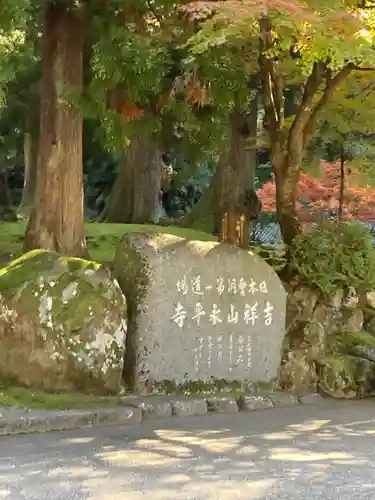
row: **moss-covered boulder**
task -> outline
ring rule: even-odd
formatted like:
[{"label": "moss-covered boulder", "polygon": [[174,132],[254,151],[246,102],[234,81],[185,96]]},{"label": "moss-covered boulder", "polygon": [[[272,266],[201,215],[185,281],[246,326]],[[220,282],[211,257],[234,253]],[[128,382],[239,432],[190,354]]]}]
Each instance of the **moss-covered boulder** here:
[{"label": "moss-covered boulder", "polygon": [[0,378],[26,387],[38,388],[52,392],[75,391],[98,394],[113,393],[119,391],[125,350],[126,320],[126,301],[117,282],[113,281],[105,268],[94,262],[66,257],[50,252],[37,250],[26,254],[0,270]]}]

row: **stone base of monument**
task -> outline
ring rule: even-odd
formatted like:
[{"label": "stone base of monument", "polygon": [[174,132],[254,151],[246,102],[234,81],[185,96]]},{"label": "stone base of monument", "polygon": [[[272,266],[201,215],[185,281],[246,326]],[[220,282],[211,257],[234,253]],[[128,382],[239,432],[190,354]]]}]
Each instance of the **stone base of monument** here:
[{"label": "stone base of monument", "polygon": [[219,396],[212,396],[207,398],[207,407],[208,411],[216,412],[221,413],[238,413],[239,409],[237,398],[229,396],[223,396],[217,395]]},{"label": "stone base of monument", "polygon": [[162,418],[167,418],[172,416],[172,404],[171,399],[161,396],[152,396],[143,398],[139,397],[137,398],[130,396],[132,397],[123,397],[121,401],[124,405],[131,407],[139,408],[141,411],[143,420]]},{"label": "stone base of monument", "polygon": [[117,249],[114,261],[114,273],[127,299],[128,319],[124,368],[124,379],[128,390],[136,394],[163,393],[166,385],[172,383],[177,389],[196,383],[211,386],[239,384],[241,388],[257,384],[270,384],[278,377],[285,331],[286,292],[276,272],[263,260],[253,252],[229,245],[215,242],[189,241],[172,235],[157,233],[129,233],[124,236]]},{"label": "stone base of monument", "polygon": [[187,397],[172,399],[172,414],[178,417],[182,417],[197,416],[206,414],[208,409],[206,399],[202,397],[192,397],[187,396]]},{"label": "stone base of monument", "polygon": [[239,397],[237,401],[239,407],[241,411],[248,410],[261,410],[274,407],[273,401],[270,397],[259,395],[254,395],[244,395]]},{"label": "stone base of monument", "polygon": [[0,408],[0,435],[4,435],[77,429],[89,426],[127,426],[140,423],[144,421],[194,416],[212,415],[211,412],[226,413],[235,413],[254,410],[278,409],[282,399],[284,408],[298,404],[303,405],[318,404],[326,400],[317,394],[306,394],[296,397],[285,397],[284,393],[274,392],[276,393],[242,395],[236,398],[231,396],[209,396],[205,397],[187,396],[170,396],[122,397],[121,405],[116,408],[105,408],[98,410],[82,410],[48,411],[28,410],[12,408]]}]

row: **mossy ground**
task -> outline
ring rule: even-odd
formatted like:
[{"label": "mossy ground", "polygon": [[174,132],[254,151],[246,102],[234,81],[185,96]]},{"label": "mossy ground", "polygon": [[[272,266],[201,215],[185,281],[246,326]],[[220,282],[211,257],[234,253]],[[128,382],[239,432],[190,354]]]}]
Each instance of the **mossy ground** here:
[{"label": "mossy ground", "polygon": [[[171,226],[99,223],[93,222],[86,224],[85,228],[90,256],[92,260],[103,263],[108,263],[112,261],[114,256],[116,245],[124,234],[128,232],[142,232],[147,231],[167,233],[192,240],[211,241],[215,240],[215,237],[207,233],[188,228],[182,228]],[[17,257],[22,254],[23,240],[26,228],[26,221],[20,221],[18,222],[0,222],[0,266],[5,264],[13,258]]]},{"label": "mossy ground", "polygon": [[56,410],[83,409],[113,407],[120,405],[120,398],[115,396],[105,397],[98,397],[90,395],[67,393],[52,394],[39,391],[34,391],[24,388],[11,386],[0,383],[0,406],[8,406],[18,408],[22,408],[38,410]]}]

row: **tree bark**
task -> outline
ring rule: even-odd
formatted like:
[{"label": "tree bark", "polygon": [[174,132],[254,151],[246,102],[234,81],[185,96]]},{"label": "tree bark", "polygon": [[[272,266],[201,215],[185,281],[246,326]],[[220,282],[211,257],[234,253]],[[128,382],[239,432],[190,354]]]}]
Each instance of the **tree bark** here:
[{"label": "tree bark", "polygon": [[64,91],[69,89],[82,90],[83,80],[83,20],[74,9],[69,9],[63,1],[49,3],[46,9],[43,37],[43,53],[40,113],[40,134],[38,158],[36,195],[25,237],[25,250],[40,248],[56,251],[65,255],[82,256],[86,254],[86,243],[84,234],[83,185],[82,147],[82,117],[76,109],[64,101]]},{"label": "tree bark", "polygon": [[291,245],[294,239],[301,231],[301,226],[296,209],[297,187],[300,175],[301,162],[299,162],[298,153],[295,158],[273,159],[273,171],[275,176],[276,192],[276,201],[277,215],[284,243],[287,245]]},{"label": "tree bark", "polygon": [[160,200],[163,166],[161,154],[157,144],[149,135],[145,134],[133,138],[126,152],[124,161],[118,172],[117,177],[110,196],[106,213],[106,222],[141,224],[157,222],[160,205]]},{"label": "tree bark", "polygon": [[5,221],[17,221],[17,216],[12,206],[12,202],[7,177],[7,171],[5,167],[1,165],[0,170],[0,220]]},{"label": "tree bark", "polygon": [[[222,223],[223,216],[227,213],[232,215],[228,217],[228,222],[236,219],[237,216],[245,215],[247,227],[252,219],[256,218],[260,211],[260,204],[254,189],[254,182],[256,134],[257,106],[254,106],[250,114],[234,110],[230,117],[230,147],[228,155],[224,155],[218,163],[215,187],[215,225],[214,232],[217,233],[218,225]],[[235,224],[228,224],[227,233],[229,242],[237,241],[237,236]]]},{"label": "tree bark", "polygon": [[226,211],[235,207],[246,208],[249,219],[256,218],[260,211],[260,203],[255,192],[256,144],[257,127],[258,99],[254,98],[248,114],[237,110],[232,113],[229,120],[230,134],[229,150],[220,156],[210,187],[203,194],[190,213],[179,220],[179,225],[183,227],[192,227],[206,231],[219,236],[222,219]]}]

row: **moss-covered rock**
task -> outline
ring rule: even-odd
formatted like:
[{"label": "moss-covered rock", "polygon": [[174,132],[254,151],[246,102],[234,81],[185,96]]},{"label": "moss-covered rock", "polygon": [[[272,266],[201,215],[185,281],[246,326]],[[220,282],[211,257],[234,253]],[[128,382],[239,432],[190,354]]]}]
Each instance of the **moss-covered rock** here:
[{"label": "moss-covered rock", "polygon": [[335,355],[319,357],[316,361],[319,378],[319,387],[321,391],[332,397],[346,399],[369,396],[374,394],[375,384],[375,363],[365,358],[340,353]]},{"label": "moss-covered rock", "polygon": [[285,352],[280,369],[280,377],[279,381],[281,389],[291,391],[312,391],[316,393],[318,378],[314,359],[307,348],[299,348],[297,349],[289,350]]},{"label": "moss-covered rock", "polygon": [[0,351],[0,378],[27,387],[32,387],[54,392],[67,390],[101,394],[117,392],[120,387],[125,347],[126,323],[126,301],[117,282],[112,281],[107,269],[94,262],[66,257],[47,251],[37,250],[26,254],[0,270],[0,339],[2,347]]},{"label": "moss-covered rock", "polygon": [[287,307],[287,334],[284,344],[284,357],[280,372],[280,383],[283,388],[302,390],[316,386],[331,397],[346,398],[375,395],[375,309],[371,306],[371,302],[363,291],[348,286],[344,289],[337,289],[332,296],[328,297],[317,291],[316,287],[300,283],[296,278],[289,288]]}]

